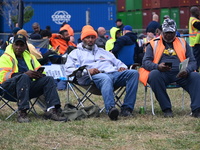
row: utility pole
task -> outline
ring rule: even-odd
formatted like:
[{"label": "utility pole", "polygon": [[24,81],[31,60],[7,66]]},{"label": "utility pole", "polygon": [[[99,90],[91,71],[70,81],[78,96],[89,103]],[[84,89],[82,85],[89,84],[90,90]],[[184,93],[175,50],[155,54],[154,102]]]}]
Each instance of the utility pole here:
[{"label": "utility pole", "polygon": [[21,29],[23,28],[24,20],[24,4],[23,0],[19,0],[18,5],[18,24]]}]

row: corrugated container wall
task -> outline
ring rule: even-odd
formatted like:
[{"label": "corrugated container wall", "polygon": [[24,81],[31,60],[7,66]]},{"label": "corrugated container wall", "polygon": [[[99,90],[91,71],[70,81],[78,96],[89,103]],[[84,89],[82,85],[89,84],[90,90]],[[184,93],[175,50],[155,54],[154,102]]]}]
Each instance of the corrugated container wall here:
[{"label": "corrugated container wall", "polygon": [[177,28],[180,28],[180,12],[179,8],[171,8],[170,11],[170,18],[174,20],[176,22]]},{"label": "corrugated container wall", "polygon": [[160,8],[160,24],[162,24],[164,20],[163,17],[166,15],[170,16],[170,9],[166,8],[162,8],[161,10]]},{"label": "corrugated container wall", "polygon": [[179,5],[179,0],[170,0],[170,3],[171,7],[178,7]]},{"label": "corrugated container wall", "polygon": [[189,6],[190,4],[190,0],[179,0],[179,5],[180,7],[185,6]]},{"label": "corrugated container wall", "polygon": [[142,17],[143,21],[143,29],[147,29],[146,28],[148,25],[152,20],[153,14],[158,14],[156,15],[160,16],[160,9],[151,9],[149,10],[143,10],[143,19]]},{"label": "corrugated container wall", "polygon": [[200,0],[190,0],[190,6],[196,6],[194,5],[199,6],[200,4]]},{"label": "corrugated container wall", "polygon": [[143,9],[150,9],[151,7],[151,0],[143,0],[142,4],[143,6],[142,5]]},{"label": "corrugated container wall", "polygon": [[127,12],[127,22],[126,20],[127,25],[129,25],[133,27],[133,29],[142,29],[142,11],[136,11],[132,12]]},{"label": "corrugated container wall", "polygon": [[117,18],[121,19],[124,25],[128,24],[127,23],[127,16],[126,12],[118,12],[117,14]]},{"label": "corrugated container wall", "polygon": [[134,10],[138,10],[142,9],[142,0],[126,0],[126,11]]},{"label": "corrugated container wall", "polygon": [[[48,3],[40,1],[35,2],[31,3],[31,5],[34,10],[34,15],[31,20],[31,21],[25,24],[23,28],[27,30],[28,32],[32,32],[32,27],[31,27],[34,22],[38,22],[40,24],[41,28],[41,29],[45,29],[46,26],[49,25],[51,26],[52,32],[58,32],[60,27],[63,22],[68,22],[75,32],[80,32],[83,26],[86,25],[86,11],[90,11],[90,25],[91,25],[96,29],[100,26],[104,26],[106,30],[110,29],[113,26],[115,26],[116,14],[116,4],[111,2],[103,1],[95,3],[93,0],[92,2],[86,1],[82,1],[82,3],[67,2],[66,0],[63,0],[63,2],[55,1],[49,2],[52,0],[48,0]],[[10,32],[8,25],[4,23],[4,32]],[[25,3],[25,5],[30,5],[30,3]],[[25,2],[27,1],[29,0],[25,0]]]},{"label": "corrugated container wall", "polygon": [[188,7],[180,7],[180,28],[183,29],[188,29],[189,18],[190,16],[190,11],[189,13],[190,8]]},{"label": "corrugated container wall", "polygon": [[126,3],[125,4],[126,0],[117,0],[117,10],[118,12],[122,12],[126,10],[125,9]]},{"label": "corrugated container wall", "polygon": [[151,3],[152,1],[151,7],[154,8],[165,8],[170,7],[170,0],[152,0]]}]

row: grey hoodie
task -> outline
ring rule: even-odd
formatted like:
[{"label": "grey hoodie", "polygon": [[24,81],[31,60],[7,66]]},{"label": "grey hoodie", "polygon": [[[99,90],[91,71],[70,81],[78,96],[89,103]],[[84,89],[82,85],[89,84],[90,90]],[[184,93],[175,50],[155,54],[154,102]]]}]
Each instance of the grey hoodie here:
[{"label": "grey hoodie", "polygon": [[87,69],[96,68],[100,71],[102,71],[106,73],[109,73],[117,71],[121,67],[127,68],[127,66],[114,56],[112,53],[105,50],[101,48],[98,48],[96,44],[95,47],[93,50],[89,50],[85,48],[82,47],[82,43],[80,43],[79,45],[78,43],[77,49],[74,50],[69,54],[66,62],[65,65],[66,74],[68,75],[72,74],[73,71],[77,69],[76,65],[81,66],[87,65]]}]

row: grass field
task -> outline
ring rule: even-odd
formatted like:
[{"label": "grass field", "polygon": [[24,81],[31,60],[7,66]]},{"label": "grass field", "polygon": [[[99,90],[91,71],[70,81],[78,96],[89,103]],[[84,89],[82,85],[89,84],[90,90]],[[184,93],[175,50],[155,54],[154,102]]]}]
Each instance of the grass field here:
[{"label": "grass field", "polygon": [[[4,108],[0,110],[0,149],[3,150],[78,150],[155,150],[200,150],[200,119],[197,119],[190,116],[190,99],[187,93],[185,95],[185,107],[183,111],[181,107],[182,97],[182,88],[168,90],[172,102],[174,114],[174,118],[164,118],[159,106],[157,102],[155,102],[155,107],[156,117],[151,114],[150,96],[148,91],[148,98],[146,114],[142,115],[138,113],[140,106],[143,106],[144,92],[144,88],[142,84],[139,84],[136,103],[133,117],[125,118],[120,117],[118,121],[110,121],[106,114],[102,113],[99,118],[90,118],[79,121],[63,122],[56,122],[48,120],[44,120],[40,118],[36,118],[33,114],[30,114],[31,123],[25,123],[21,124],[16,122],[16,115],[12,116],[9,120],[4,120],[9,113],[9,108]],[[63,107],[66,102],[66,91],[59,91]],[[92,98],[102,107],[103,105],[103,99],[99,96],[93,96]],[[41,117],[43,113],[38,106],[36,108],[41,115]],[[75,97],[70,96],[71,100],[75,103]]]}]

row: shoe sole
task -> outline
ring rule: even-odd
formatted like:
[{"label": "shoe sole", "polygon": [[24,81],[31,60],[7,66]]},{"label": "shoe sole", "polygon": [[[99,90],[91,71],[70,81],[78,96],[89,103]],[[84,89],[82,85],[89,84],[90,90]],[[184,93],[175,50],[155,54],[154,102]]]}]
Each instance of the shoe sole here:
[{"label": "shoe sole", "polygon": [[119,115],[119,111],[116,109],[115,109],[111,111],[109,115],[110,119],[113,120],[117,120]]}]

